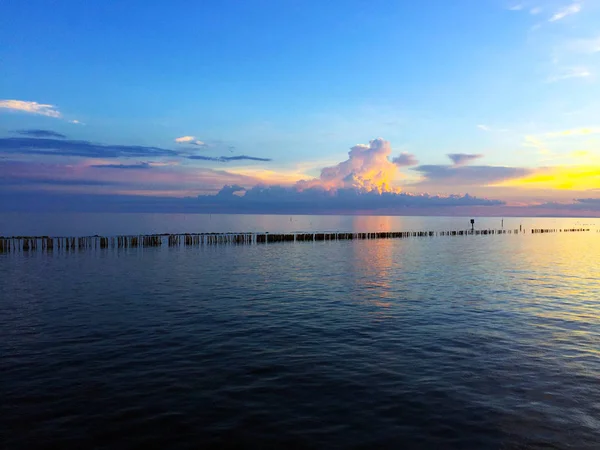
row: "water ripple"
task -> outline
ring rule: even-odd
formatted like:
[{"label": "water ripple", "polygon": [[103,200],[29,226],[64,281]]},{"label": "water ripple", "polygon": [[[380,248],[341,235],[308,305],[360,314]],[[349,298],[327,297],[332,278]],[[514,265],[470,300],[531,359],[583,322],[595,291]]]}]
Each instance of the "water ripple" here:
[{"label": "water ripple", "polygon": [[446,240],[307,243],[246,247],[166,249],[61,255],[27,255],[0,258],[3,286],[0,304],[0,344],[3,366],[0,376],[4,402],[1,420],[6,448],[137,448],[141,446],[198,447],[489,448],[596,448],[600,438],[600,351],[600,236],[530,236],[497,240]]}]

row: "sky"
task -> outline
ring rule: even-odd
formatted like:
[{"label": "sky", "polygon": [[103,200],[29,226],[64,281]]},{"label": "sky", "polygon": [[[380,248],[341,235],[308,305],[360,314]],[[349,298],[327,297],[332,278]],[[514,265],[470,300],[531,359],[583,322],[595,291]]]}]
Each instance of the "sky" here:
[{"label": "sky", "polygon": [[308,1],[282,0],[141,2],[6,0],[0,3],[0,166],[0,211],[86,211],[439,214],[600,216],[600,0],[534,0]]}]

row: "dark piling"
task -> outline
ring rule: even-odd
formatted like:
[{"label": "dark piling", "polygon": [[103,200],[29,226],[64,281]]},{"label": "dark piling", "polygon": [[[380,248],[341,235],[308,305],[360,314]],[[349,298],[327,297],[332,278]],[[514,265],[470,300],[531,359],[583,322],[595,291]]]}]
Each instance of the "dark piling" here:
[{"label": "dark piling", "polygon": [[[254,244],[265,244],[289,242],[316,242],[350,240],[396,239],[419,238],[441,236],[492,236],[509,234],[514,235],[524,234],[527,232],[521,228],[512,230],[502,229],[496,229],[428,231],[382,232],[359,232],[353,233],[341,232],[277,233],[202,233],[138,235],[105,237],[101,236],[73,237],[28,236],[0,237],[0,253],[19,252],[31,252],[39,249],[43,251],[50,252],[55,250],[60,251],[88,250],[157,248],[163,246],[163,236],[169,248],[190,247],[198,247],[206,245],[229,244],[243,245]],[[569,233],[582,232],[589,232],[590,228],[545,229],[531,229],[529,234]]]}]

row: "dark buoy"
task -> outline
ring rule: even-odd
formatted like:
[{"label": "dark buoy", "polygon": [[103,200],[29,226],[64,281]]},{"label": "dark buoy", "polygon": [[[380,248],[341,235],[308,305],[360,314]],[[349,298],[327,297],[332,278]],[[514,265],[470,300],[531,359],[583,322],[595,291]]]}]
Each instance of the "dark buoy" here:
[{"label": "dark buoy", "polygon": [[470,220],[471,226],[471,228],[472,226],[471,231],[474,232],[474,226],[475,220],[473,219]]}]

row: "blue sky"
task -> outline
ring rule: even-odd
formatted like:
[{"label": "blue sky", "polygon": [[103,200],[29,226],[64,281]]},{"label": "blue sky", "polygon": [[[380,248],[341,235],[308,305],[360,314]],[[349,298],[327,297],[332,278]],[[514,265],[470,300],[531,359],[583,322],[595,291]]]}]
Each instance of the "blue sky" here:
[{"label": "blue sky", "polygon": [[[247,190],[258,184],[283,185],[298,191],[298,180],[321,180],[321,170],[347,161],[349,149],[380,137],[389,143],[389,153],[372,152],[375,159],[359,159],[370,166],[352,173],[355,178],[375,173],[380,162],[389,177],[385,191],[446,196],[469,194],[518,206],[600,197],[600,91],[597,77],[600,70],[600,1],[528,1],[474,0],[402,2],[380,1],[298,1],[140,2],[10,1],[0,4],[0,58],[3,67],[0,73],[0,158],[0,168],[12,181],[0,186],[5,193],[42,191],[46,194],[194,196],[215,194],[224,185],[238,185]],[[120,154],[105,161],[95,152],[93,158],[53,153],[60,144],[31,140],[42,136],[19,134],[17,130],[45,130],[64,134],[62,140],[162,148],[179,153],[175,156],[141,153],[135,156]],[[421,165],[387,167],[386,158],[390,161],[404,151]],[[475,168],[455,167],[447,154],[479,155],[471,160]],[[320,183],[324,189],[361,188],[365,185],[340,180],[337,184]],[[88,167],[106,165],[101,177]],[[485,183],[488,173],[504,175]],[[185,143],[175,143],[176,138],[194,136]],[[132,167],[146,164],[144,174]],[[96,182],[106,182],[100,192]]]}]

